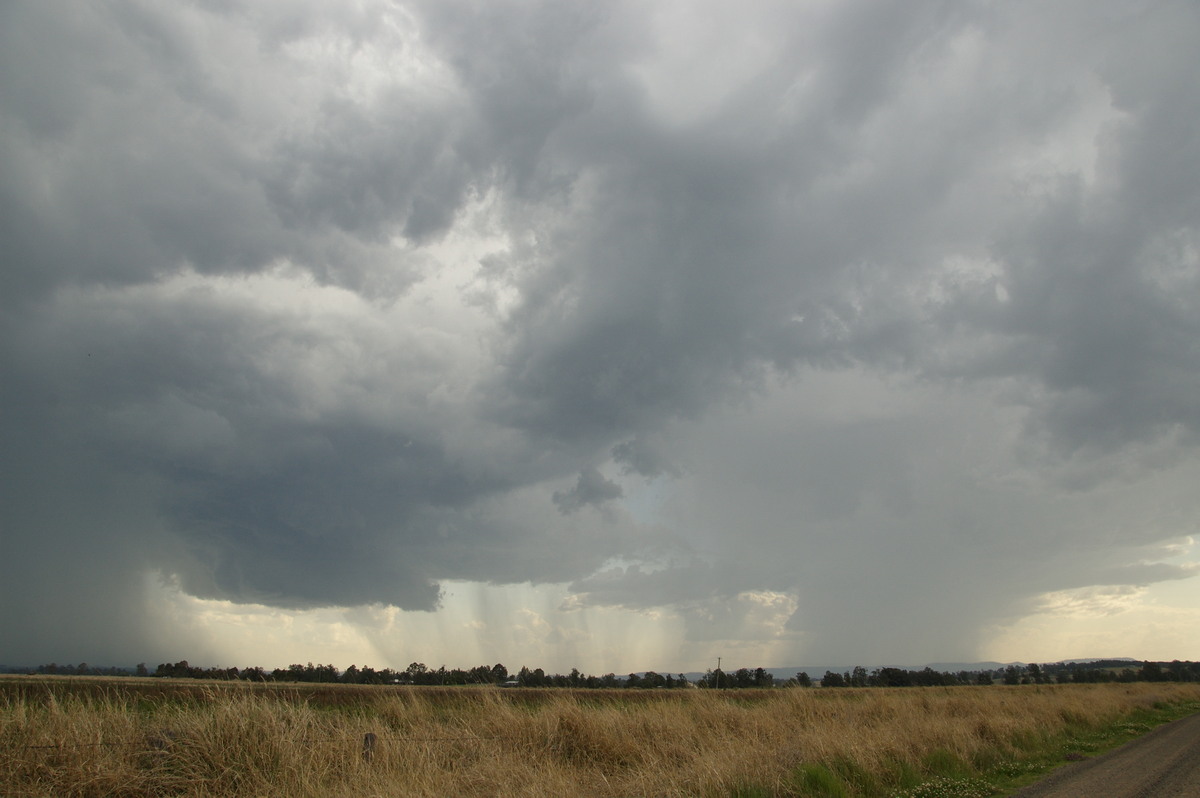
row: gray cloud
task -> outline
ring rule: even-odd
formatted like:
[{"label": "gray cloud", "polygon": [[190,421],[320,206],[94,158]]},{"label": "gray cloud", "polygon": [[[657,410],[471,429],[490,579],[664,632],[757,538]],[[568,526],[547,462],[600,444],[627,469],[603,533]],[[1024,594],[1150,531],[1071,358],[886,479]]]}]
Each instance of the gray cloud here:
[{"label": "gray cloud", "polygon": [[[1015,616],[1043,591],[1185,578],[1189,567],[1147,559],[1156,545],[1191,533],[1200,383],[1200,215],[1196,11],[1189,3],[948,6],[944,3],[758,4],[735,13],[714,2],[706,12],[581,3],[361,5],[203,3],[176,10],[119,2],[68,13],[38,4],[0,10],[0,258],[0,443],[4,443],[4,598],[13,650],[34,659],[152,650],[136,611],[142,574],[169,573],[191,594],[296,608],[380,603],[434,609],[442,581],[569,583],[579,605],[677,608],[690,640],[760,639],[774,630],[820,659],[968,657],[989,624]],[[70,615],[52,641],[37,632]]]},{"label": "gray cloud", "polygon": [[575,486],[570,491],[555,491],[552,496],[554,503],[563,514],[571,514],[589,505],[600,507],[606,503],[620,498],[624,492],[619,485],[606,478],[595,468],[589,468],[581,472]]}]

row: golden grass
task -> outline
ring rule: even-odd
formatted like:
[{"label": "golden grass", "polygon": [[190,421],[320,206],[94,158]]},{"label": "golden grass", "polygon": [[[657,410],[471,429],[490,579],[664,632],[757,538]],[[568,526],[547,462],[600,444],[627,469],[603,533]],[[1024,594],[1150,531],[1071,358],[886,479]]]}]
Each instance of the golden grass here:
[{"label": "golden grass", "polygon": [[[956,762],[970,768],[1016,759],[1058,734],[1111,725],[1152,704],[1200,701],[1200,686],[1187,684],[1089,685],[832,690],[702,691],[504,691],[492,688],[279,688],[157,682],[11,679],[0,682],[0,794],[7,796],[500,796],[729,796],[748,786],[765,795],[805,795],[796,773],[819,765],[861,780],[865,794],[882,789],[898,771],[941,775]],[[369,732],[378,736],[370,763],[363,759],[363,737]]]}]

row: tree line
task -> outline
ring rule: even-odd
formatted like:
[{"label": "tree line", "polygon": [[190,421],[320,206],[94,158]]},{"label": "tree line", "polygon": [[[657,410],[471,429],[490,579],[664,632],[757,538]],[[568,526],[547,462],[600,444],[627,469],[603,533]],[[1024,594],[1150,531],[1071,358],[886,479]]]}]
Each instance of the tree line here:
[{"label": "tree line", "polygon": [[[859,665],[843,673],[826,671],[819,683],[824,687],[887,687],[975,685],[990,685],[1000,683],[1008,685],[1037,684],[1051,684],[1148,681],[1153,682],[1169,681],[1192,682],[1200,681],[1200,663],[1176,660],[1169,662],[1144,661],[1135,670],[1127,660],[1099,660],[1094,662],[1011,665],[995,670],[940,672],[928,667],[918,671],[898,668],[878,668],[869,672]],[[797,674],[797,683],[812,684],[806,674]]]},{"label": "tree line", "polygon": [[482,665],[468,669],[431,668],[420,662],[413,662],[403,670],[352,665],[342,671],[332,664],[293,664],[286,668],[266,669],[262,667],[198,667],[183,661],[162,663],[152,671],[142,662],[132,670],[125,668],[93,668],[84,663],[77,666],[52,663],[28,669],[14,669],[14,672],[55,675],[128,676],[186,679],[237,680],[260,682],[286,682],[382,685],[459,685],[486,684],[529,687],[620,688],[679,688],[691,686],[684,674],[662,674],[652,671],[621,676],[611,673],[600,676],[586,675],[574,668],[567,674],[548,674],[541,668],[522,667],[512,674],[504,664]]},{"label": "tree line", "polygon": [[547,674],[543,669],[523,667],[513,674],[501,663],[465,669],[432,668],[415,661],[403,670],[352,665],[342,671],[331,664],[296,664],[268,671],[262,667],[196,667],[183,660],[159,665],[152,671],[142,662],[135,669],[51,663],[9,672],[58,675],[125,676],[227,680],[384,685],[460,685],[483,684],[530,687],[675,689],[679,688],[730,689],[818,686],[832,688],[953,686],[958,685],[1031,684],[1157,681],[1200,682],[1200,662],[1174,660],[1170,662],[1110,660],[1076,663],[1012,665],[992,670],[941,672],[928,667],[918,670],[888,667],[871,670],[858,666],[843,672],[826,671],[817,683],[804,671],[781,681],[762,667],[728,672],[714,668],[692,683],[684,674],[632,673],[622,676],[611,673],[600,676],[586,675],[574,668],[567,674]]}]

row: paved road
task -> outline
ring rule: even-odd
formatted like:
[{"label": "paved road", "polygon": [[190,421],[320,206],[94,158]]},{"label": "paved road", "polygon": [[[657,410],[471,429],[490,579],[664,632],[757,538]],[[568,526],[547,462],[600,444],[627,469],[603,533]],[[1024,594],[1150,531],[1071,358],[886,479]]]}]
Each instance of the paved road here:
[{"label": "paved road", "polygon": [[1075,763],[1062,768],[1043,781],[1013,793],[1012,798],[1200,798],[1200,713],[1166,724],[1119,748],[1095,758]]}]

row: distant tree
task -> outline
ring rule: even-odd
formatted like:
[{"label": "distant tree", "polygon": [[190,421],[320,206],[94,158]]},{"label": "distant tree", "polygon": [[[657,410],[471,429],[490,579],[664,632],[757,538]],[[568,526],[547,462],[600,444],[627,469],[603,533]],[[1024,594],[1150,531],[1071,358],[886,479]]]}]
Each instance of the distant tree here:
[{"label": "distant tree", "polygon": [[660,688],[668,686],[666,680],[660,673],[652,671],[648,671],[643,675],[641,687],[646,688]]},{"label": "distant tree", "polygon": [[1164,681],[1166,677],[1160,664],[1156,662],[1145,661],[1140,670],[1140,678],[1144,681],[1153,682]]},{"label": "distant tree", "polygon": [[260,665],[253,667],[248,667],[243,669],[240,674],[240,679],[258,682],[265,682],[268,677],[264,670]]},{"label": "distant tree", "polygon": [[155,677],[178,678],[187,678],[191,676],[191,668],[185,659],[173,664],[169,663],[162,663],[158,665],[153,675]]},{"label": "distant tree", "polygon": [[1168,677],[1171,681],[1189,682],[1196,681],[1197,677],[1197,672],[1193,663],[1174,660],[1166,666]]},{"label": "distant tree", "polygon": [[874,682],[879,686],[886,687],[907,687],[913,684],[911,673],[905,669],[890,667],[886,667],[877,670],[873,677]]},{"label": "distant tree", "polygon": [[821,679],[821,687],[846,687],[846,682],[845,678],[842,674],[827,670]]},{"label": "distant tree", "polygon": [[145,664],[146,663],[138,663],[135,670],[135,675],[140,677],[149,676],[149,672]]},{"label": "distant tree", "polygon": [[806,688],[812,687],[813,683],[811,677],[806,672],[802,671],[796,674],[795,680],[798,686]]},{"label": "distant tree", "polygon": [[501,683],[508,680],[509,676],[508,670],[503,664],[497,663],[491,668],[491,678],[494,683]]},{"label": "distant tree", "polygon": [[915,685],[922,686],[936,686],[954,683],[951,675],[942,673],[935,671],[930,667],[927,666],[920,671],[912,674],[912,681]]}]

